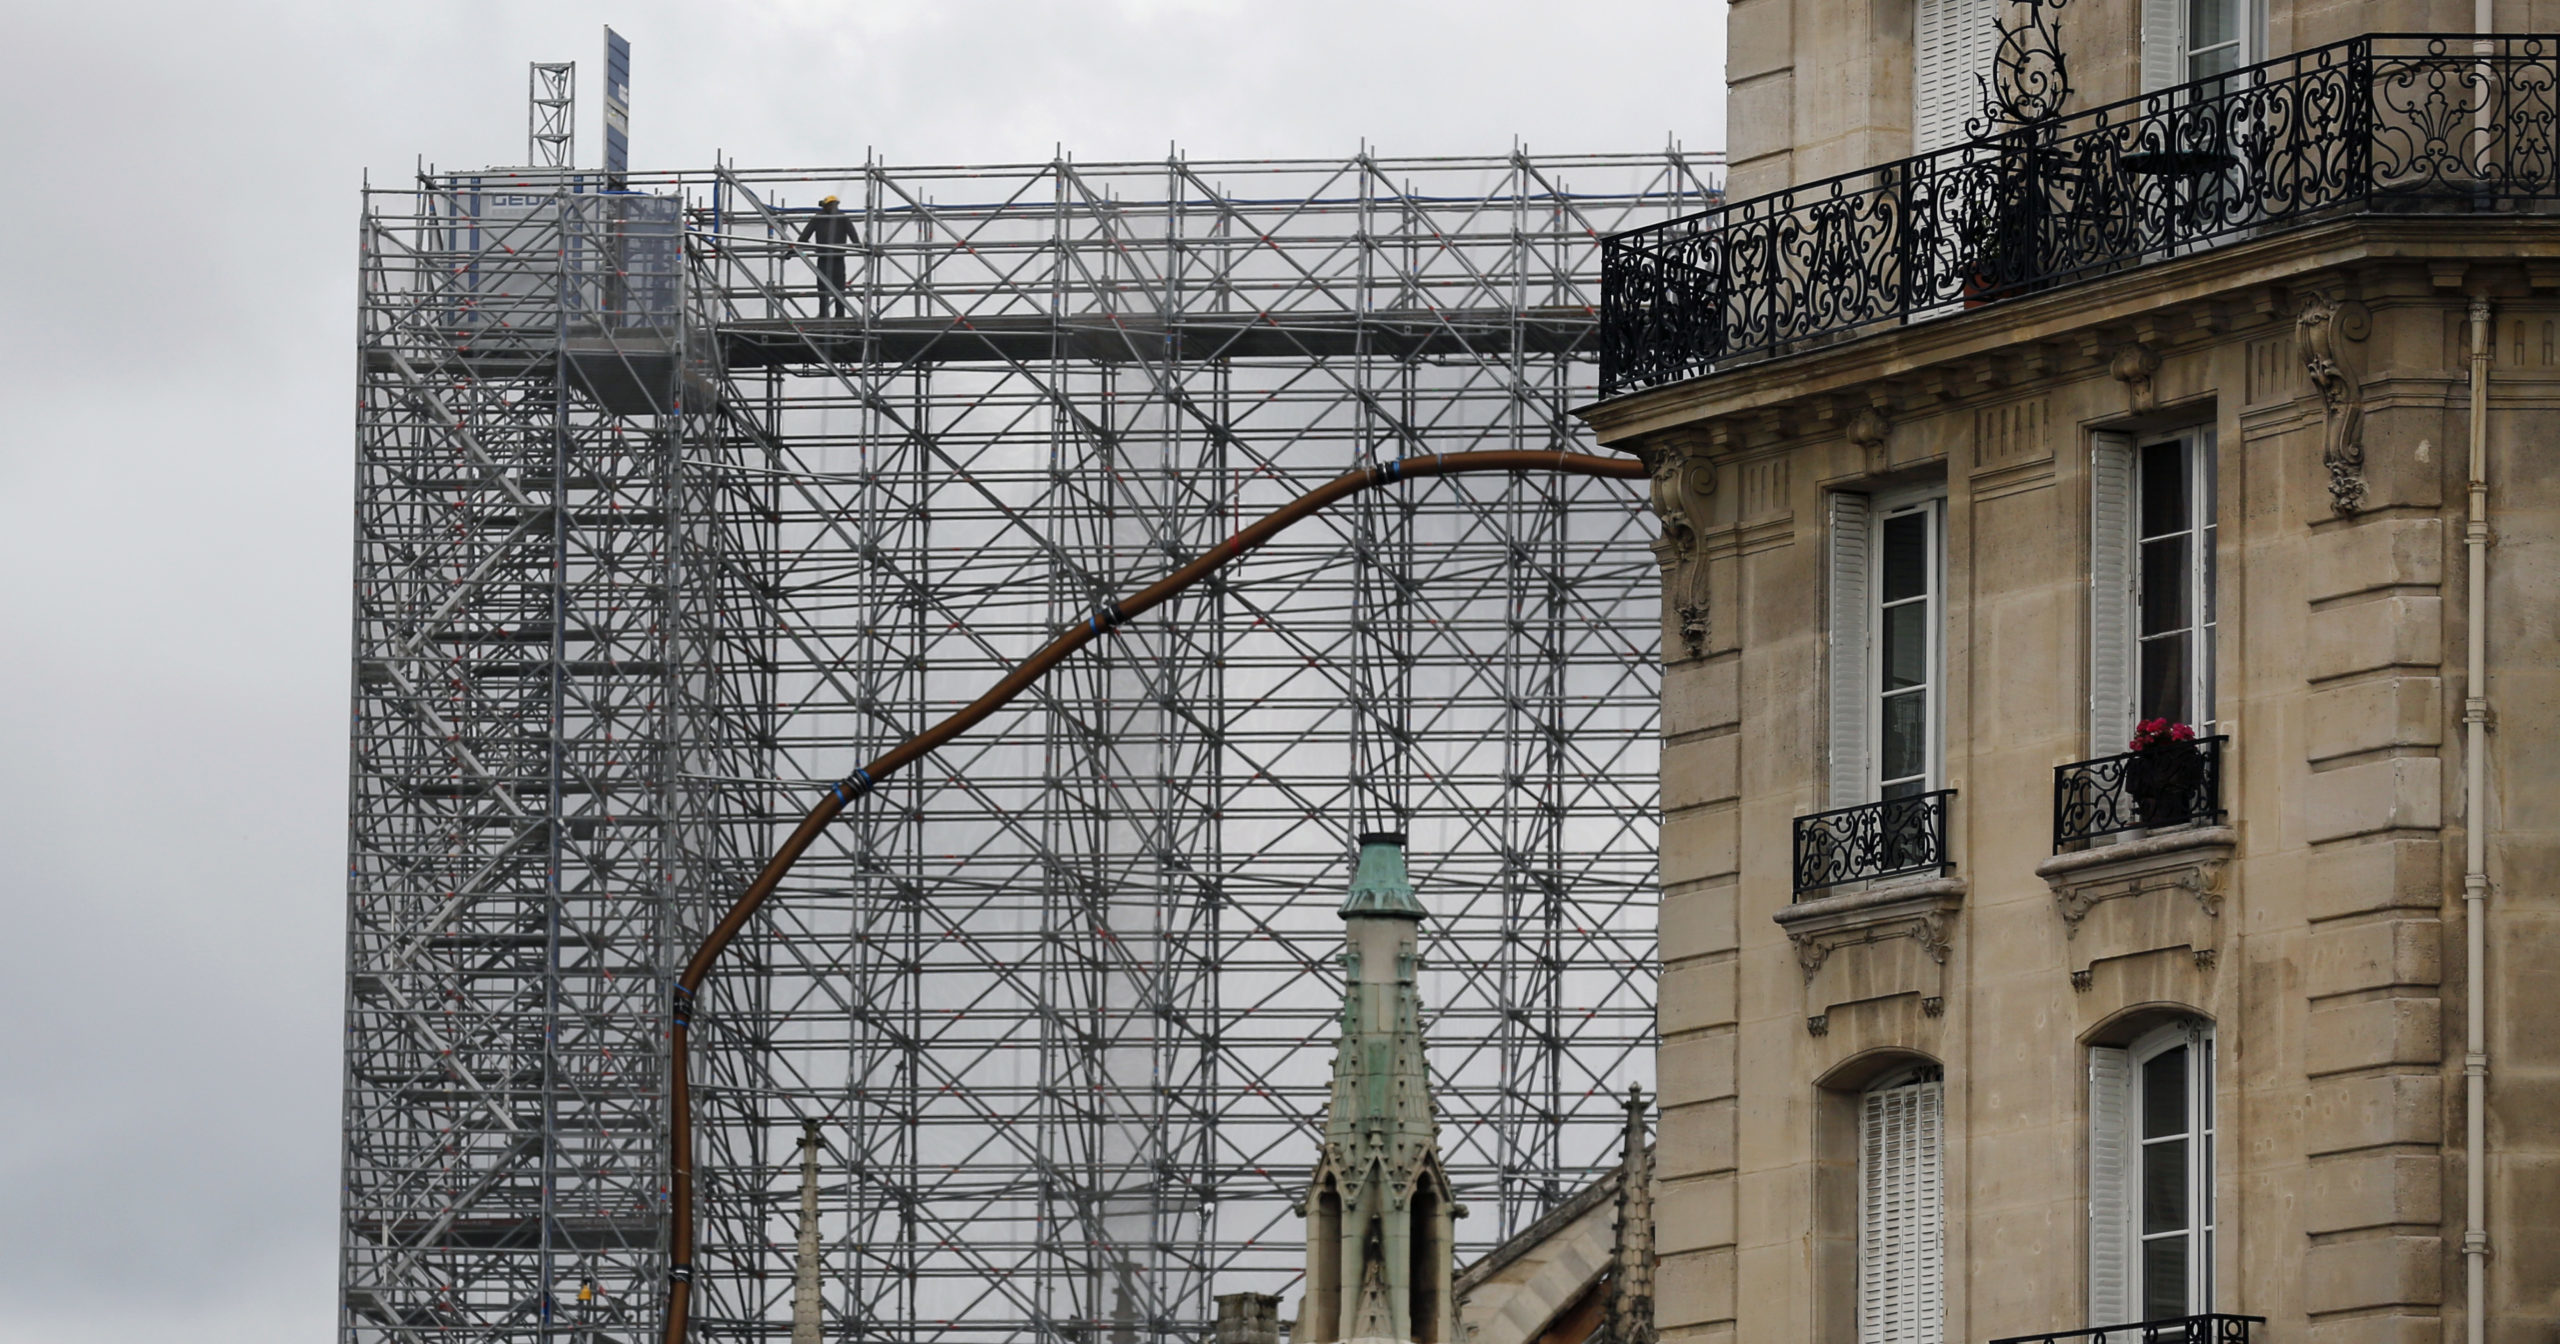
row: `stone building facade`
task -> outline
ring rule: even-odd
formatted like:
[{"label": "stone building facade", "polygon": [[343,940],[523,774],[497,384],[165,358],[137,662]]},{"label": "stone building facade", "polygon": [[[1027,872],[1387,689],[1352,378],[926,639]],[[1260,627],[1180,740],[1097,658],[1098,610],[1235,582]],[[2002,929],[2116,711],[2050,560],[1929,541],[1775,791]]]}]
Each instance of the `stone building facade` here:
[{"label": "stone building facade", "polygon": [[[1799,271],[1772,320],[1751,294],[1804,254],[1744,250],[1744,225],[1797,213],[1790,248],[1821,230],[1820,201],[1904,192],[1925,175],[1902,168],[1762,206],[1750,198],[1950,145],[1947,100],[1999,84],[1998,34],[2055,18],[1961,0],[1735,0],[1731,9],[1729,214],[1611,275],[1623,378],[1587,415],[1602,440],[1653,465],[1665,577],[1664,794],[1657,1319],[1665,1341],[1937,1344],[2166,1320],[2184,1336],[2310,1344],[2550,1341],[2560,1329],[2560,211],[2552,182],[2512,170],[2552,125],[2537,94],[2560,43],[2501,38],[2498,75],[2470,39],[2393,45],[2419,74],[2496,95],[2411,111],[2342,45],[2343,87],[2385,113],[2312,125],[2307,100],[2267,95],[2219,119],[2217,146],[2109,149],[2108,167],[2170,196],[2159,229],[2096,264],[2061,265],[2042,216],[2010,236],[2001,273],[1827,329],[1803,316],[1890,240]],[[2554,5],[2073,0],[2058,28],[2079,113],[2125,98],[2111,125],[2223,99],[2254,62],[2381,32],[2518,33],[2560,27]],[[2301,160],[2330,135],[2368,177],[2330,209],[2277,209],[2266,159]],[[2428,115],[2463,166],[2425,192],[2355,156]],[[2085,144],[1999,200],[2093,189]],[[2187,724],[2204,744],[2128,753],[2138,723]],[[2333,68],[2327,55],[2249,80],[2296,90]],[[2217,193],[2251,201],[2208,228],[2191,211]],[[1691,291],[1645,267],[1716,270]]]}]

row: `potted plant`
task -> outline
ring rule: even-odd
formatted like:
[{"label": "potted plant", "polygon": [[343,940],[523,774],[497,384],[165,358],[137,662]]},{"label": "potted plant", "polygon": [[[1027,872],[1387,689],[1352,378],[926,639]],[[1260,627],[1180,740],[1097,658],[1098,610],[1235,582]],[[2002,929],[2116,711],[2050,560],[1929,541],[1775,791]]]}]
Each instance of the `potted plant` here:
[{"label": "potted plant", "polygon": [[1986,305],[1997,297],[2003,281],[2003,255],[2009,229],[2004,210],[1971,214],[1959,225],[1958,236],[1962,249],[1960,289],[1963,307],[1968,310]]},{"label": "potted plant", "polygon": [[2180,825],[2194,820],[2206,763],[2193,726],[2159,717],[2142,721],[2127,746],[2133,757],[2126,763],[2123,779],[2139,824],[2147,828]]},{"label": "potted plant", "polygon": [[2041,288],[2037,271],[2051,244],[2044,238],[2051,180],[2063,173],[2057,154],[2033,132],[2023,129],[1977,140],[1972,148],[1988,153],[1949,173],[1941,188],[1958,192],[1956,234],[1961,296],[1967,309]]}]

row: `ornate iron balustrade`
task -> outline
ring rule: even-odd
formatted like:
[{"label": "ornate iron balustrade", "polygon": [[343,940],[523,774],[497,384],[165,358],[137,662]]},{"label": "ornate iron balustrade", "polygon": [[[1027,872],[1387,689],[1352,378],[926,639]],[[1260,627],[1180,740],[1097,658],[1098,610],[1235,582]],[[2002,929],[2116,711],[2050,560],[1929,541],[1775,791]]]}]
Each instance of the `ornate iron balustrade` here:
[{"label": "ornate iron balustrade", "polygon": [[1947,844],[1947,809],[1955,790],[1941,790],[1797,817],[1794,823],[1794,891],[1798,900],[1813,891],[1860,879],[1891,877],[1932,870],[1943,874],[1951,868]]},{"label": "ornate iron balustrade", "polygon": [[2056,853],[2071,844],[2140,828],[2165,827],[2219,819],[2224,735],[2158,747],[2146,752],[2130,752],[2055,767],[2053,808],[2053,840]]},{"label": "ornate iron balustrade", "polygon": [[1602,395],[1613,396],[2194,251],[2212,243],[2352,214],[2384,211],[2549,212],[2560,198],[2560,36],[2366,35],[2065,117],[2002,127],[1968,143],[1751,199],[1605,239],[1600,347]]},{"label": "ornate iron balustrade", "polygon": [[2017,1336],[1993,1340],[1989,1344],[2065,1344],[2069,1341],[2084,1341],[2088,1344],[2251,1344],[2253,1328],[2265,1325],[2265,1317],[2224,1314],[2202,1314],[2086,1329]]}]

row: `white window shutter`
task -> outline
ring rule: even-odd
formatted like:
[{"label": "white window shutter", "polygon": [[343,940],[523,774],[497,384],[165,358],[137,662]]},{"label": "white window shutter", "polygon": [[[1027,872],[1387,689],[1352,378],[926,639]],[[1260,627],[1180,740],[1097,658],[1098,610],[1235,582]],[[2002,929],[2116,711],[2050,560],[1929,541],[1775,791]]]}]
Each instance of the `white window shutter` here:
[{"label": "white window shutter", "polygon": [[2100,433],[2093,438],[2091,473],[2089,752],[2094,757],[2125,751],[2133,726],[2133,660],[2134,442],[2128,434]]},{"label": "white window shutter", "polygon": [[2126,1049],[2100,1046],[2090,1049],[2090,1076],[2088,1325],[2093,1328],[2130,1323],[2136,1319],[2131,1279],[2133,1248],[2129,1103],[2131,1068]]},{"label": "white window shutter", "polygon": [[2141,91],[2147,93],[2185,83],[2187,78],[2184,14],[2185,0],[2141,0]]},{"label": "white window shutter", "polygon": [[1830,494],[1829,673],[1829,806],[1836,808],[1869,802],[1870,772],[1868,764],[1870,728],[1869,641],[1872,601],[1870,590],[1871,506],[1866,495],[1843,492]]},{"label": "white window shutter", "polygon": [[1918,1088],[1919,1119],[1915,1161],[1915,1273],[1916,1332],[1913,1337],[1917,1344],[1940,1344],[1943,1332],[1943,1195],[1942,1180],[1943,1082],[1931,1081]]},{"label": "white window shutter", "polygon": [[1861,1098],[1858,1344],[1940,1344],[1943,1332],[1942,1143],[1943,1083],[1932,1081],[1868,1092]]},{"label": "white window shutter", "polygon": [[1914,153],[1926,153],[1966,141],[1966,122],[1982,113],[1982,87],[1976,76],[1987,77],[1998,39],[1994,19],[1997,0],[1918,0],[1915,17],[1915,92]]}]

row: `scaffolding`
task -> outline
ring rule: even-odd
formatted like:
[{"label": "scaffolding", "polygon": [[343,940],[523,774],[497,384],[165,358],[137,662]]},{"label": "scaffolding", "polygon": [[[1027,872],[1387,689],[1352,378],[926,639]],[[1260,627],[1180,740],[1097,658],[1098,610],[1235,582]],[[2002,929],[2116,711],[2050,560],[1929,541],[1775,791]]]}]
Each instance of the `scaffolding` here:
[{"label": "scaffolding", "polygon": [[[1423,452],[1586,445],[1566,407],[1592,397],[1599,236],[1711,204],[1711,157],[1646,155],[821,169],[633,175],[625,194],[563,169],[439,175],[367,194],[363,257],[343,1334],[354,1340],[639,1339],[664,1281],[664,1041],[670,969],[819,787],[976,695],[1050,634],[1345,468]],[[1340,989],[1336,905],[1356,832],[1406,830],[1433,919],[1425,934],[1435,1084],[1466,1251],[1495,1244],[1614,1161],[1623,1085],[1651,1082],[1657,617],[1642,501],[1620,482],[1477,477],[1405,486],[1323,516],[1107,642],[835,823],[714,981],[695,1017],[700,1132],[697,1339],[786,1339],[792,1327],[803,1124],[816,1124],[825,1339],[1159,1341],[1204,1335],[1214,1292],[1285,1289],[1302,1257],[1294,1200],[1313,1160]],[[813,240],[809,202],[840,195],[853,242]]]}]

